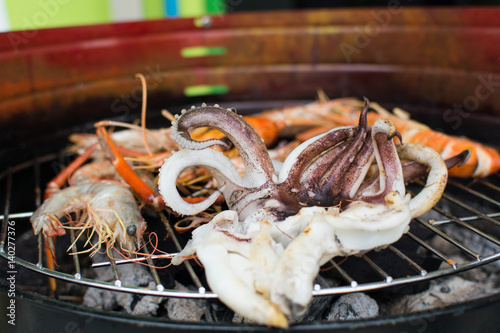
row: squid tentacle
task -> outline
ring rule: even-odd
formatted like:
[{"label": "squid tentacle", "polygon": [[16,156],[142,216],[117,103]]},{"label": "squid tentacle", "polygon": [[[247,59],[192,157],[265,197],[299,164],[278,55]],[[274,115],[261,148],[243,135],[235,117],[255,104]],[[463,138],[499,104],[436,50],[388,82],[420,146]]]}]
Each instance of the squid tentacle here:
[{"label": "squid tentacle", "polygon": [[394,126],[390,121],[380,119],[375,122],[372,128],[372,137],[374,152],[379,170],[379,177],[378,182],[373,184],[378,186],[378,191],[373,193],[374,186],[364,188],[355,195],[353,199],[374,203],[384,203],[386,195],[390,192],[395,191],[404,196],[406,191],[405,187],[402,166],[395,145],[391,139],[398,134]]},{"label": "squid tentacle", "polygon": [[430,167],[425,187],[414,197],[409,202],[410,211],[412,218],[422,215],[429,210],[438,202],[442,195],[446,186],[448,175],[448,170],[445,162],[435,150],[427,146],[415,144],[405,144],[397,147],[397,151],[400,158],[412,160],[424,165]]},{"label": "squid tentacle", "polygon": [[[205,210],[211,206],[217,199],[221,192],[228,196],[233,192],[237,190],[243,190],[242,179],[236,168],[229,159],[223,154],[213,149],[205,149],[197,151],[182,149],[166,159],[160,170],[160,175],[158,183],[159,191],[163,198],[166,204],[179,214],[188,215],[193,215]],[[211,173],[220,185],[219,190],[211,194],[208,198],[201,202],[197,203],[189,203],[183,200],[176,188],[176,182],[177,178],[182,171],[191,166],[201,166]]]},{"label": "squid tentacle", "polygon": [[280,174],[279,181],[282,182],[286,179],[295,186],[299,179],[303,183],[319,183],[319,179],[327,172],[331,166],[332,162],[338,159],[344,149],[338,148],[338,145],[354,136],[354,140],[364,137],[367,127],[367,115],[369,102],[366,98],[366,103],[360,115],[358,126],[340,127],[310,139],[303,143],[294,151],[290,155],[283,164],[283,170]]},{"label": "squid tentacle", "polygon": [[340,198],[347,198],[349,199],[354,197],[361,185],[367,174],[375,156],[374,152],[374,148],[372,143],[371,132],[371,128],[367,134],[364,144],[356,156],[355,160],[350,164],[348,171],[344,175],[344,183],[348,185],[342,187],[340,194],[339,193]]},{"label": "squid tentacle", "polygon": [[238,115],[231,109],[226,109],[215,106],[204,106],[196,108],[192,108],[184,112],[172,125],[171,133],[175,140],[183,147],[196,150],[207,148],[217,144],[228,148],[226,140],[215,139],[202,141],[197,141],[192,139],[189,134],[189,129],[200,127],[210,127],[218,130],[225,134],[237,149],[242,159],[246,169],[245,182],[252,187],[260,186],[270,179],[276,179],[273,165],[264,143],[257,133],[242,117]]},{"label": "squid tentacle", "polygon": [[[416,161],[407,161],[402,164],[405,184],[417,179],[428,176],[429,167]],[[470,158],[471,154],[470,150],[465,150],[460,153],[447,159],[444,161],[448,170],[455,166],[461,166]]]},{"label": "squid tentacle", "polygon": [[282,183],[286,181],[293,184],[297,183],[304,171],[308,169],[318,156],[330,148],[334,148],[338,145],[354,135],[356,127],[340,127],[314,137],[302,143],[289,154],[283,163],[279,173],[278,182]]},{"label": "squid tentacle", "polygon": [[356,129],[356,134],[350,143],[348,148],[342,152],[340,156],[334,161],[329,161],[329,168],[320,183],[321,188],[327,188],[332,190],[331,194],[336,197],[340,192],[339,183],[342,183],[343,176],[346,172],[364,143],[364,139],[367,133],[367,116],[369,101],[365,98],[365,105],[360,115],[358,125]]},{"label": "squid tentacle", "polygon": [[305,170],[300,180],[302,185],[300,193],[301,195],[300,200],[307,203],[310,205],[318,205],[323,206],[328,205],[322,199],[326,197],[334,199],[332,195],[325,196],[321,188],[321,180],[331,167],[332,166],[324,161],[336,161],[345,151],[349,147],[350,143],[349,141],[345,141],[318,157],[316,161]]}]

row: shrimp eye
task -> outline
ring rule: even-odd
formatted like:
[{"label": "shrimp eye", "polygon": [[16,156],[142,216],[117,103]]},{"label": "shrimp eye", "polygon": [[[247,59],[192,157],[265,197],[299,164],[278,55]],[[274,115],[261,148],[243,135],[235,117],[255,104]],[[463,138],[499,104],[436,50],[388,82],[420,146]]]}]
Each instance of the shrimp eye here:
[{"label": "shrimp eye", "polygon": [[126,233],[131,237],[136,235],[137,229],[135,225],[131,224],[126,228]]}]

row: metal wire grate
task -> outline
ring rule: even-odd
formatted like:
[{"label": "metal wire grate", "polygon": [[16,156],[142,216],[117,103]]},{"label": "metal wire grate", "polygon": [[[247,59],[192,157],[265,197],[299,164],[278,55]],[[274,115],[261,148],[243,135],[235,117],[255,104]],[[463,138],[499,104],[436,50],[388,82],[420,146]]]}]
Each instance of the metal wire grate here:
[{"label": "metal wire grate", "polygon": [[[438,269],[429,270],[413,259],[405,249],[399,247],[398,242],[380,251],[395,255],[401,263],[414,273],[399,277],[400,273],[383,267],[371,258],[370,252],[360,257],[360,262],[378,278],[371,281],[358,282],[351,271],[342,267],[343,258],[335,258],[329,261],[330,269],[344,280],[343,284],[330,288],[322,288],[318,285],[314,285],[313,296],[332,295],[373,290],[402,285],[450,275],[490,263],[500,258],[500,241],[495,234],[500,235],[500,203],[496,198],[500,197],[500,173],[486,179],[466,180],[450,179],[445,193],[440,202],[433,210],[433,218],[415,218],[410,225],[410,231],[402,237],[418,246],[417,247],[442,263]],[[111,266],[114,274],[114,280],[110,282],[91,279],[82,277],[82,270],[93,268],[81,266],[81,254],[77,254],[78,249],[73,246],[71,255],[73,265],[72,274],[44,267],[44,255],[42,247],[42,238],[38,236],[38,262],[29,261],[18,256],[11,258],[6,251],[8,222],[15,219],[18,225],[30,226],[29,219],[33,212],[11,212],[14,189],[18,186],[17,182],[29,180],[33,190],[34,208],[41,203],[40,176],[42,166],[52,163],[58,159],[58,155],[52,154],[22,164],[10,167],[0,174],[0,189],[4,194],[4,215],[0,216],[2,223],[0,243],[0,256],[7,260],[12,260],[18,265],[44,275],[71,283],[123,292],[164,297],[177,297],[207,299],[218,297],[205,287],[189,262],[185,262],[186,268],[197,290],[193,291],[178,291],[165,288],[157,269],[153,265],[155,260],[169,258],[168,255],[149,256],[146,252],[145,256],[132,259],[116,260],[94,264],[93,267]],[[117,266],[123,264],[146,260],[156,285],[155,289],[123,285]],[[467,233],[474,234],[498,250],[491,251],[474,249],[448,234],[443,227],[451,224],[457,226]],[[413,231],[423,228],[433,236],[438,236],[457,249],[469,259],[458,263],[442,249],[427,241],[430,237],[424,238]],[[164,223],[175,247],[179,252],[182,246],[168,223]],[[424,183],[416,183],[410,191],[418,190]],[[74,231],[63,237],[70,237],[71,241],[76,240]],[[166,222],[166,217],[162,214],[160,218]]]}]

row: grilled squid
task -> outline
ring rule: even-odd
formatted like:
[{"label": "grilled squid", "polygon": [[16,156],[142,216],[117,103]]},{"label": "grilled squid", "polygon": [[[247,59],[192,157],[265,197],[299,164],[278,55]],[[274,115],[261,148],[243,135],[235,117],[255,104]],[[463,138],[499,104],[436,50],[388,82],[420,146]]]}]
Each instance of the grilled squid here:
[{"label": "grilled squid", "polygon": [[[166,160],[160,171],[159,190],[166,204],[180,214],[195,214],[208,208],[222,192],[229,209],[218,214],[211,222],[196,229],[187,245],[172,262],[177,265],[188,256],[196,254],[205,268],[208,284],[224,303],[241,315],[261,324],[279,327],[288,327],[287,316],[299,316],[305,311],[312,295],[313,282],[322,264],[336,256],[344,256],[363,253],[396,242],[407,230],[411,219],[424,213],[432,207],[441,196],[447,181],[447,167],[441,157],[432,149],[418,145],[395,145],[394,138],[400,136],[390,121],[381,119],[372,126],[367,126],[367,100],[357,126],[340,127],[307,140],[292,151],[282,164],[273,163],[261,139],[244,120],[231,109],[204,106],[184,111],[172,125],[172,135],[183,148]],[[220,186],[219,191],[203,202],[194,204],[184,202],[175,187],[175,182],[181,171],[190,166],[201,166],[212,174]],[[222,140],[195,141],[188,135],[191,129],[203,126],[210,126],[222,131],[238,150],[246,168],[246,175],[242,178],[228,158],[221,153],[209,148],[214,145],[227,146],[229,142]],[[420,177],[422,168],[427,175],[427,186],[412,199],[405,189],[405,182],[414,175]],[[401,159],[413,161],[406,168]],[[378,175],[373,175],[374,164]]]}]

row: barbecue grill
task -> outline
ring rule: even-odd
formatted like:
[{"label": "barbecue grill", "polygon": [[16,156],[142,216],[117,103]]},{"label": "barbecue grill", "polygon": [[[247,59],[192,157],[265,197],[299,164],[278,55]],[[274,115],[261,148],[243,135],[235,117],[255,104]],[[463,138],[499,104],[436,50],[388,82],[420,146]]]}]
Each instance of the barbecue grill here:
[{"label": "barbecue grill", "polygon": [[[331,97],[365,96],[387,107],[399,106],[411,112],[412,116],[442,130],[498,145],[495,129],[500,125],[500,95],[495,94],[500,77],[497,72],[500,48],[496,42],[500,33],[497,8],[424,9],[380,8],[232,14],[214,17],[41,30],[27,43],[13,48],[9,33],[0,35],[0,47],[5,65],[0,96],[1,157],[0,196],[3,207],[0,252],[3,275],[0,296],[1,307],[9,307],[11,286],[7,277],[15,273],[16,328],[22,331],[103,331],[111,329],[184,332],[206,330],[214,332],[249,331],[272,331],[268,328],[217,319],[194,323],[177,322],[161,317],[147,318],[83,307],[71,294],[79,288],[91,287],[124,293],[217,302],[217,295],[211,292],[204,281],[202,270],[193,263],[186,264],[180,274],[195,289],[188,291],[173,290],[163,270],[150,268],[155,283],[151,288],[124,285],[117,266],[130,264],[130,260],[96,262],[93,267],[110,266],[115,278],[103,282],[86,273],[93,270],[86,254],[71,255],[65,251],[76,235],[68,232],[58,268],[50,269],[46,265],[41,238],[31,235],[29,218],[40,201],[44,185],[69,158],[62,150],[67,144],[67,134],[77,131],[91,131],[93,122],[107,117],[126,121],[136,118],[140,102],[139,86],[132,74],[142,72],[148,80],[148,109],[155,110],[166,107],[172,112],[178,112],[187,105],[215,102],[245,114],[269,108],[311,101],[321,88]],[[358,258],[335,258],[321,275],[337,277],[341,283],[332,287],[316,285],[313,292],[316,299],[358,292],[367,292],[390,295],[405,288],[412,292],[425,289],[430,280],[469,271],[500,259],[500,174],[485,179],[469,180],[450,179],[444,196],[431,215],[413,220],[408,233],[398,242],[380,251],[372,251]],[[500,296],[496,294],[431,311],[342,322],[319,320],[293,325],[289,331],[340,331],[348,328],[361,332],[389,332],[437,330],[473,331],[499,328],[500,322],[495,315],[500,308]],[[482,249],[475,248],[448,230],[450,225],[491,245]],[[438,237],[468,259],[458,261],[430,239]],[[169,230],[172,251],[179,251],[186,237]],[[156,127],[167,126],[155,112],[149,112],[148,123]],[[50,295],[52,279],[59,285],[58,294]],[[166,259],[159,255],[143,261],[151,264]],[[460,112],[449,113],[452,105],[462,105]],[[478,87],[490,94],[477,96]],[[417,192],[421,184],[416,183],[409,189]],[[8,246],[15,239],[15,250]],[[167,216],[157,216],[159,223]]]}]

